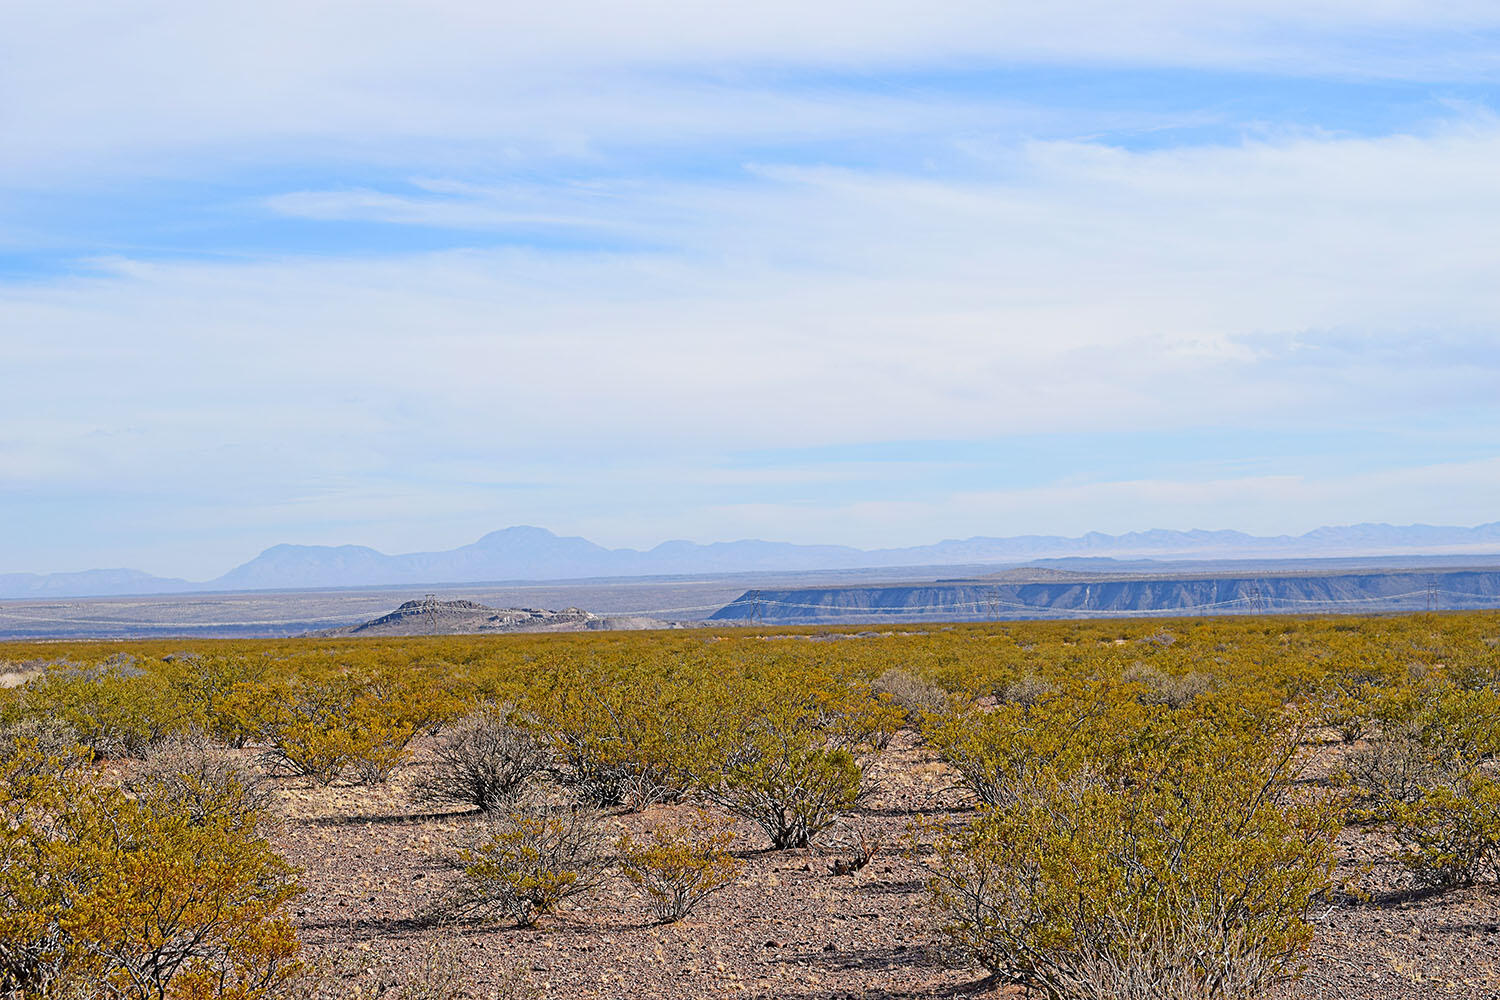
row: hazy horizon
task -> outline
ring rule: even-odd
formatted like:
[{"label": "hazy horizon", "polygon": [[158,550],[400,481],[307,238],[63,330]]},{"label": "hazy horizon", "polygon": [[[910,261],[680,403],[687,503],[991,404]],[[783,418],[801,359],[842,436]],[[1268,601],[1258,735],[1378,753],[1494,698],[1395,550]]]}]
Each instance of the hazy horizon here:
[{"label": "hazy horizon", "polygon": [[1166,524],[1279,535],[1359,523],[1477,525],[1500,519],[1500,295],[1493,238],[1500,221],[1500,6],[1271,2],[1007,5],[894,1],[736,6],[394,2],[371,7],[270,1],[251,9],[151,0],[113,11],[67,0],[0,10],[0,374],[0,573],[129,567],[157,575],[207,580],[274,544],[356,543],[394,554],[453,549],[503,524],[538,524],[612,548],[747,538],[885,549],[974,536],[1117,534]]},{"label": "hazy horizon", "polygon": [[[409,582],[451,583],[511,579],[569,579],[569,574],[537,576],[533,562],[547,559],[554,543],[580,543],[612,556],[633,555],[647,556],[685,545],[690,559],[716,547],[792,548],[804,555],[799,569],[786,564],[766,571],[836,570],[840,568],[1004,564],[1089,556],[1150,561],[1215,561],[1264,558],[1283,560],[1377,559],[1383,556],[1500,556],[1500,532],[1463,540],[1453,536],[1500,528],[1500,521],[1476,525],[1393,525],[1382,523],[1319,526],[1307,533],[1262,535],[1230,529],[1187,529],[1151,528],[1119,533],[987,535],[930,539],[912,546],[852,546],[821,543],[793,543],[771,537],[707,540],[663,539],[649,545],[609,547],[580,536],[564,535],[536,525],[512,525],[450,548],[429,547],[391,553],[357,542],[277,543],[202,578],[172,573],[147,574],[156,579],[198,585],[215,584],[279,551],[318,556],[348,551],[369,552],[388,560],[447,555],[497,538],[520,541],[520,576],[491,575],[465,580],[438,576],[414,578]],[[970,543],[1008,543],[1034,539],[1054,539],[1062,543],[1028,556],[1019,553],[966,556],[960,547]],[[0,582],[9,577],[64,577],[101,572],[142,572],[138,566],[93,566],[59,570],[12,569],[0,565]],[[913,561],[818,562],[814,553],[825,548],[866,555],[913,553]],[[1190,535],[1236,535],[1249,546],[1238,552],[1234,544],[1192,548]],[[726,563],[708,567],[704,571],[735,573],[760,571],[754,566],[735,567],[733,554]],[[617,575],[671,575],[685,570],[643,570],[639,573],[576,573],[575,578]],[[1137,543],[1096,548],[1068,543],[1124,539],[1141,536]],[[343,583],[336,586],[369,586],[392,582],[381,579],[363,583]],[[1254,546],[1284,540],[1291,544],[1281,549]],[[536,541],[543,545],[539,556],[526,551]],[[1365,528],[1377,534],[1379,541],[1360,536]],[[1152,547],[1151,536],[1171,536]],[[509,548],[505,557],[517,558]]]}]

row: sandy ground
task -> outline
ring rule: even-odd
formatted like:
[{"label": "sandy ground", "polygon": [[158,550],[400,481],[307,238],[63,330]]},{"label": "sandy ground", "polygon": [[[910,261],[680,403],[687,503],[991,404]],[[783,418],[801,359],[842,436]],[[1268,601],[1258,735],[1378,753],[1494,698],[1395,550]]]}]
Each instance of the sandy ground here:
[{"label": "sandy ground", "polygon": [[[476,818],[462,813],[433,814],[411,800],[412,766],[379,788],[315,788],[295,779],[278,779],[281,820],[272,838],[291,860],[304,867],[307,892],[295,905],[297,924],[312,950],[357,956],[364,965],[361,982],[428,976],[438,965],[455,968],[471,997],[503,996],[517,973],[545,997],[788,998],[819,1000],[1019,995],[989,982],[981,969],[948,956],[926,907],[920,852],[905,846],[908,820],[916,812],[962,819],[971,804],[947,768],[902,734],[879,764],[883,788],[850,823],[884,839],[890,848],[853,877],[830,874],[830,855],[816,851],[769,852],[754,826],[739,826],[745,869],[738,883],[705,901],[691,917],[675,925],[657,926],[632,886],[618,878],[530,930],[498,925],[435,926],[424,917],[443,896],[452,874],[442,860],[474,833]],[[1320,909],[1318,934],[1307,960],[1306,977],[1280,994],[1291,998],[1500,998],[1500,891],[1490,886],[1432,896],[1399,894],[1400,872],[1376,861],[1381,845],[1371,832],[1351,828],[1342,836],[1341,878],[1355,877],[1376,899]],[[640,831],[672,817],[682,807],[657,807],[640,814],[611,816],[620,830]]]}]

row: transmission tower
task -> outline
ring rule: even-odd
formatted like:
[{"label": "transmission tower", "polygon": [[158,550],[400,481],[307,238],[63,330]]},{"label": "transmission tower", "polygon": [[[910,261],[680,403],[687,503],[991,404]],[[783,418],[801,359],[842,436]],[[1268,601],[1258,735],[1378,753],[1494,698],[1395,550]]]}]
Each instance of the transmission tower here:
[{"label": "transmission tower", "polygon": [[1267,597],[1259,581],[1256,581],[1252,584],[1250,597],[1252,606],[1257,614],[1265,614],[1269,610]]}]

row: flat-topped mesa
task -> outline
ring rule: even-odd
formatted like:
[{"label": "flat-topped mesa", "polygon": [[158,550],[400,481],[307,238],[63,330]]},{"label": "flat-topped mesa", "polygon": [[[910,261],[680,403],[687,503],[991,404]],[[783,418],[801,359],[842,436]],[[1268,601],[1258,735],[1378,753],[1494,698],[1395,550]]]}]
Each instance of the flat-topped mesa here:
[{"label": "flat-topped mesa", "polygon": [[1244,575],[1232,573],[1065,572],[1049,569],[1020,568],[977,578],[924,582],[750,590],[709,617],[708,622],[775,623],[782,625],[890,621],[934,622],[1039,618],[1080,618],[1141,615],[1182,616],[1285,613],[1403,613],[1444,610],[1491,610],[1500,608],[1500,569],[1371,570],[1327,573],[1287,571]]}]

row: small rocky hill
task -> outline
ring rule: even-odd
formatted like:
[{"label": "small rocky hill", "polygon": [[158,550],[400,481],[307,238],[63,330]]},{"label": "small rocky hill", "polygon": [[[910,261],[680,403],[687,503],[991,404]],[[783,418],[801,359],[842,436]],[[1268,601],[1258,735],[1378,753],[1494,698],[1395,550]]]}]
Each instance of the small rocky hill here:
[{"label": "small rocky hill", "polygon": [[623,618],[603,617],[575,607],[556,611],[530,608],[495,608],[465,600],[437,600],[429,598],[405,602],[392,612],[362,624],[324,631],[318,635],[396,636],[477,634],[505,632],[566,632],[594,630],[662,628],[673,627],[672,623],[639,617]]}]

